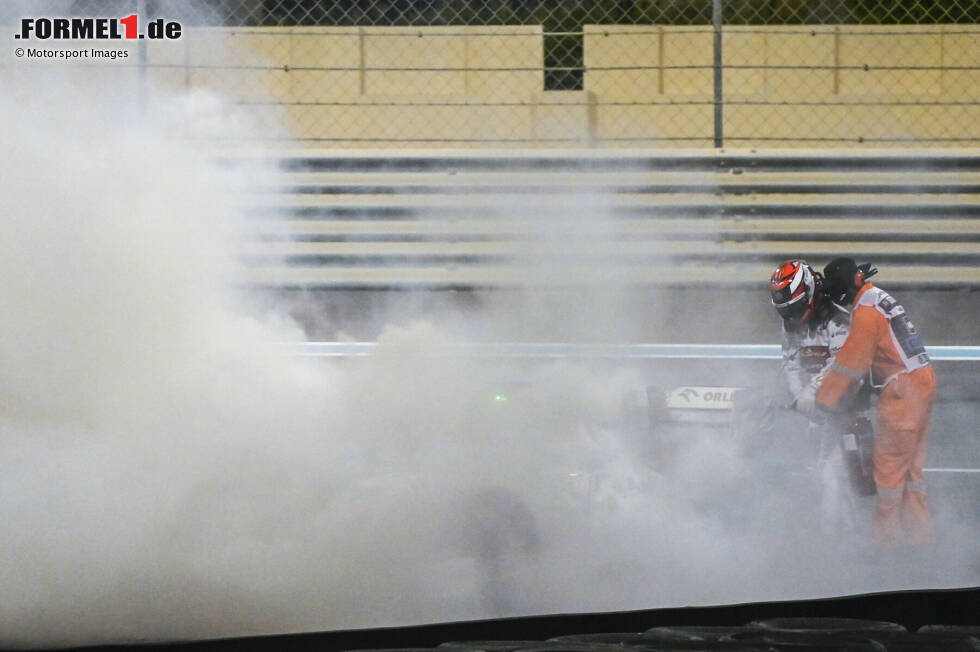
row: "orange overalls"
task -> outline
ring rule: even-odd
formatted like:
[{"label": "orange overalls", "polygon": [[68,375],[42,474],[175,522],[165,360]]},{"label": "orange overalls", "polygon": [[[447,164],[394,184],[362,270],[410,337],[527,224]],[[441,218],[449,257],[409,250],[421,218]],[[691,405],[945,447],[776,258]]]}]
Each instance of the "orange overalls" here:
[{"label": "orange overalls", "polygon": [[835,410],[849,394],[852,387],[872,372],[872,383],[882,389],[877,402],[877,422],[873,458],[874,476],[878,492],[878,500],[874,525],[874,539],[886,544],[931,542],[934,538],[922,471],[926,446],[927,432],[936,385],[936,378],[921,339],[907,318],[903,307],[885,292],[866,282],[855,298],[850,332],[831,369],[816,392],[815,404],[826,409]]}]

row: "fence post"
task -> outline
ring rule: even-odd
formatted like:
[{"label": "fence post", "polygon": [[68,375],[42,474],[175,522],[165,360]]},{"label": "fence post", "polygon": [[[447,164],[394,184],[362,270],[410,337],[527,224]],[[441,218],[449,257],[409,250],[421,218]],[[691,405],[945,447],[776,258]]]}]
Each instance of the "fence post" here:
[{"label": "fence post", "polygon": [[724,137],[723,128],[723,72],[722,41],[722,0],[713,0],[713,10],[712,19],[714,32],[713,37],[714,109],[714,148],[723,148]]}]

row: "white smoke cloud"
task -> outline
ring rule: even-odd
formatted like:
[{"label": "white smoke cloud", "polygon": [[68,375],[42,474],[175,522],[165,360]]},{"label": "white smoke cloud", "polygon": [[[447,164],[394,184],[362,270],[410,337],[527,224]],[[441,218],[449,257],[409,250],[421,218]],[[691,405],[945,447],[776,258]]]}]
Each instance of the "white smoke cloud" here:
[{"label": "white smoke cloud", "polygon": [[[275,179],[271,170],[216,165],[212,151],[173,136],[173,128],[238,131],[246,123],[221,119],[227,108],[210,95],[179,97],[143,116],[123,97],[24,82],[19,104],[2,98],[0,264],[4,301],[0,317],[0,618],[2,645],[40,645],[207,637],[378,626],[558,612],[611,610],[796,597],[977,581],[958,564],[910,579],[902,568],[868,564],[814,532],[805,498],[791,485],[778,485],[724,441],[692,432],[670,471],[651,467],[624,426],[624,399],[642,391],[648,378],[639,369],[579,361],[517,362],[468,356],[443,345],[508,332],[519,321],[524,332],[548,333],[559,320],[570,339],[599,341],[639,333],[627,290],[617,296],[590,286],[566,295],[513,294],[478,315],[414,315],[384,327],[376,356],[328,363],[289,355],[281,345],[302,338],[301,330],[283,315],[260,312],[237,289],[236,241],[248,233],[249,187]],[[569,213],[584,228],[601,224],[605,209],[596,201]],[[544,277],[575,262],[558,260]]]}]

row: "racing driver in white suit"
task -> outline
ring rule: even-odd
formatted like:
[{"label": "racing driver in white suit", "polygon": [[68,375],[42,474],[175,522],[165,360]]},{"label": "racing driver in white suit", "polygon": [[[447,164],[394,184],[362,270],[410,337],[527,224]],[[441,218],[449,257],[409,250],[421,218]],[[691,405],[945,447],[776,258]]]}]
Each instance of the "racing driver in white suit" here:
[{"label": "racing driver in white suit", "polygon": [[856,525],[854,498],[848,486],[849,482],[841,448],[842,422],[829,420],[814,406],[814,395],[848,336],[850,319],[848,311],[824,296],[821,277],[804,260],[785,261],[777,267],[770,279],[771,302],[782,319],[782,378],[790,397],[789,406],[809,417],[808,438],[818,443],[817,464],[821,484],[820,501],[820,522],[822,530],[839,532],[853,530]]}]

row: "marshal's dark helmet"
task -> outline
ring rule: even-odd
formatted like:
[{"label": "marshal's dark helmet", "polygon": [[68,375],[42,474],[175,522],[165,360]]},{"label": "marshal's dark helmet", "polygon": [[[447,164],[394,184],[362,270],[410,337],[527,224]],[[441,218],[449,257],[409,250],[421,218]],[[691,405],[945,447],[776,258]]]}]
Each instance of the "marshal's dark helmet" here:
[{"label": "marshal's dark helmet", "polygon": [[865,281],[878,272],[870,263],[857,264],[852,258],[841,257],[833,260],[824,268],[824,284],[825,292],[830,299],[836,303],[846,306],[851,303]]}]

